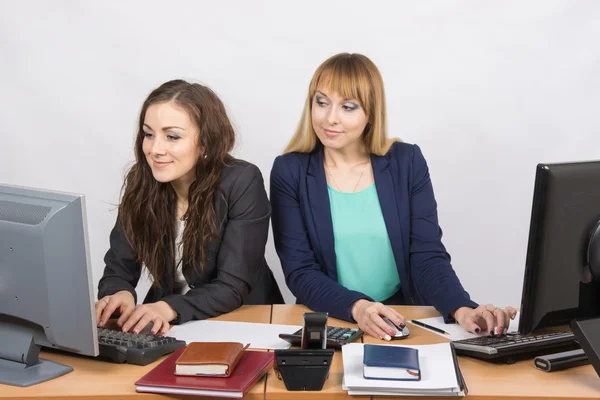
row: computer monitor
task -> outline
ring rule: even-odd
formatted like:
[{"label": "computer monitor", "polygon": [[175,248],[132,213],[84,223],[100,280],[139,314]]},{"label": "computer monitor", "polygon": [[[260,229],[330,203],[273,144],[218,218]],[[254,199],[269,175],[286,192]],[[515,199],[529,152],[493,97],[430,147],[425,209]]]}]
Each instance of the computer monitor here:
[{"label": "computer monitor", "polygon": [[86,226],[84,196],[78,195],[0,185],[0,383],[21,386],[28,386],[60,376],[72,371],[71,367],[39,358],[41,346],[89,356],[98,356],[98,344]]},{"label": "computer monitor", "polygon": [[598,254],[600,245],[598,224],[600,220],[600,161],[554,164],[538,164],[536,172],[533,201],[519,324],[519,333],[528,334],[540,328],[568,324],[574,319],[600,316],[600,280],[597,273],[595,279],[590,272],[590,254]]}]

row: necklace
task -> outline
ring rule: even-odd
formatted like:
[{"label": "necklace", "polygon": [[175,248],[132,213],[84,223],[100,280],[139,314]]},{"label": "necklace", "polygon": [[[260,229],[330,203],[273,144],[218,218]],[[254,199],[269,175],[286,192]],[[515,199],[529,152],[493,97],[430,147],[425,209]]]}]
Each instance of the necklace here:
[{"label": "necklace", "polygon": [[181,216],[176,218],[180,221],[184,221],[185,219],[185,215],[187,211],[188,206],[183,206],[183,207],[179,204],[177,204],[177,209],[181,212]]},{"label": "necklace", "polygon": [[[369,164],[369,161],[367,161],[356,183],[352,192],[352,193],[357,191],[356,190],[366,169]],[[333,175],[330,170],[326,165],[325,168],[327,172],[331,178],[338,191],[343,192],[340,187],[337,183]]]}]

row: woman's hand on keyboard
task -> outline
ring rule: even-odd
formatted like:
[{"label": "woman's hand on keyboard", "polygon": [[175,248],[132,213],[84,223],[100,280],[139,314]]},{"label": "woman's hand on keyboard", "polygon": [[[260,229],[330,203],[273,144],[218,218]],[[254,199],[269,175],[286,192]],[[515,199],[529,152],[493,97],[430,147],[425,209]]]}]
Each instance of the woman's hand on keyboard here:
[{"label": "woman's hand on keyboard", "polygon": [[514,319],[517,313],[516,309],[510,306],[506,307],[498,308],[490,304],[485,304],[473,309],[469,307],[463,307],[456,310],[453,316],[458,323],[466,330],[470,332],[477,333],[486,332],[491,335],[495,334],[500,335],[506,334],[511,319]]},{"label": "woman's hand on keyboard", "polygon": [[96,316],[96,320],[99,327],[103,327],[107,322],[113,313],[118,310],[120,314],[120,317],[117,322],[118,326],[121,327],[124,322],[134,310],[135,306],[135,301],[133,296],[129,291],[123,290],[112,295],[106,296],[96,302],[95,306]]},{"label": "woman's hand on keyboard", "polygon": [[404,317],[394,310],[378,302],[372,302],[365,299],[360,299],[353,304],[351,312],[353,317],[361,330],[370,335],[379,339],[389,340],[396,334],[396,330],[385,322],[381,317],[388,317],[396,326],[404,327]]},{"label": "woman's hand on keyboard", "polygon": [[155,303],[145,304],[136,306],[134,311],[123,325],[123,331],[126,332],[131,331],[137,334],[145,328],[148,324],[152,323],[151,333],[164,335],[170,328],[169,321],[173,320],[177,317],[177,313],[172,309],[170,305],[163,301],[159,301]]}]

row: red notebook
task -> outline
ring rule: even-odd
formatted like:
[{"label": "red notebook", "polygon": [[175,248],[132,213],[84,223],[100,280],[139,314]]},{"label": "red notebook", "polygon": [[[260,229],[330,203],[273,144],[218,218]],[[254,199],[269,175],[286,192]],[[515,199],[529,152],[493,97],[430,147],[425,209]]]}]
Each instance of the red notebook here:
[{"label": "red notebook", "polygon": [[137,392],[142,392],[223,397],[242,398],[257,381],[268,372],[274,360],[274,352],[250,351],[246,350],[229,377],[203,377],[174,375],[176,361],[186,347],[181,347],[135,383]]}]

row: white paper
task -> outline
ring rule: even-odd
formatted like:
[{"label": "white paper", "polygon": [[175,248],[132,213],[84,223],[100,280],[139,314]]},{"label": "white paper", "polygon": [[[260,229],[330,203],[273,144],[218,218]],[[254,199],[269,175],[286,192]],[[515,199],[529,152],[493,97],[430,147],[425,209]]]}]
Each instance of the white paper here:
[{"label": "white paper", "polygon": [[402,346],[418,349],[421,374],[421,381],[381,380],[367,379],[363,377],[363,364],[364,344],[352,343],[343,346],[342,350],[344,371],[343,388],[351,393],[370,394],[408,394],[419,395],[423,394],[432,395],[460,395],[460,391],[451,350],[449,343],[426,345]]},{"label": "white paper", "polygon": [[[413,324],[413,325],[437,334],[453,341],[474,338],[482,336],[487,336],[488,332],[483,332],[479,334],[476,334],[468,332],[461,326],[455,323],[449,324],[445,324],[443,317],[442,316],[416,320],[418,321],[443,330],[450,334],[447,335],[428,329],[419,325]],[[518,328],[520,313],[517,312],[515,319],[510,321],[508,332],[517,332]],[[407,321],[412,324],[412,320]]]},{"label": "white paper", "polygon": [[391,396],[409,396],[414,397],[423,396],[434,396],[438,397],[445,396],[465,396],[464,392],[452,391],[416,391],[404,390],[400,392],[387,391],[359,390],[349,390],[348,393],[350,395],[354,395],[361,396],[368,395]]},{"label": "white paper", "polygon": [[243,398],[243,393],[241,392],[226,391],[208,390],[194,389],[168,388],[156,386],[136,386],[136,391],[144,393],[153,393],[176,394],[186,395],[205,396],[219,397],[234,398]]},{"label": "white paper", "polygon": [[278,337],[279,333],[284,333],[291,334],[301,329],[301,326],[240,322],[202,320],[200,321],[192,321],[173,327],[167,334],[167,336],[175,337],[179,340],[183,340],[187,343],[196,342],[239,342],[245,345],[250,343],[250,348],[257,349],[286,349],[290,347],[290,343]]},{"label": "white paper", "polygon": [[364,377],[374,379],[384,379],[391,380],[389,379],[405,380],[418,380],[418,371],[414,370],[410,370],[412,374],[407,371],[410,371],[406,368],[384,367],[374,366],[370,366],[364,365],[363,373]]}]

